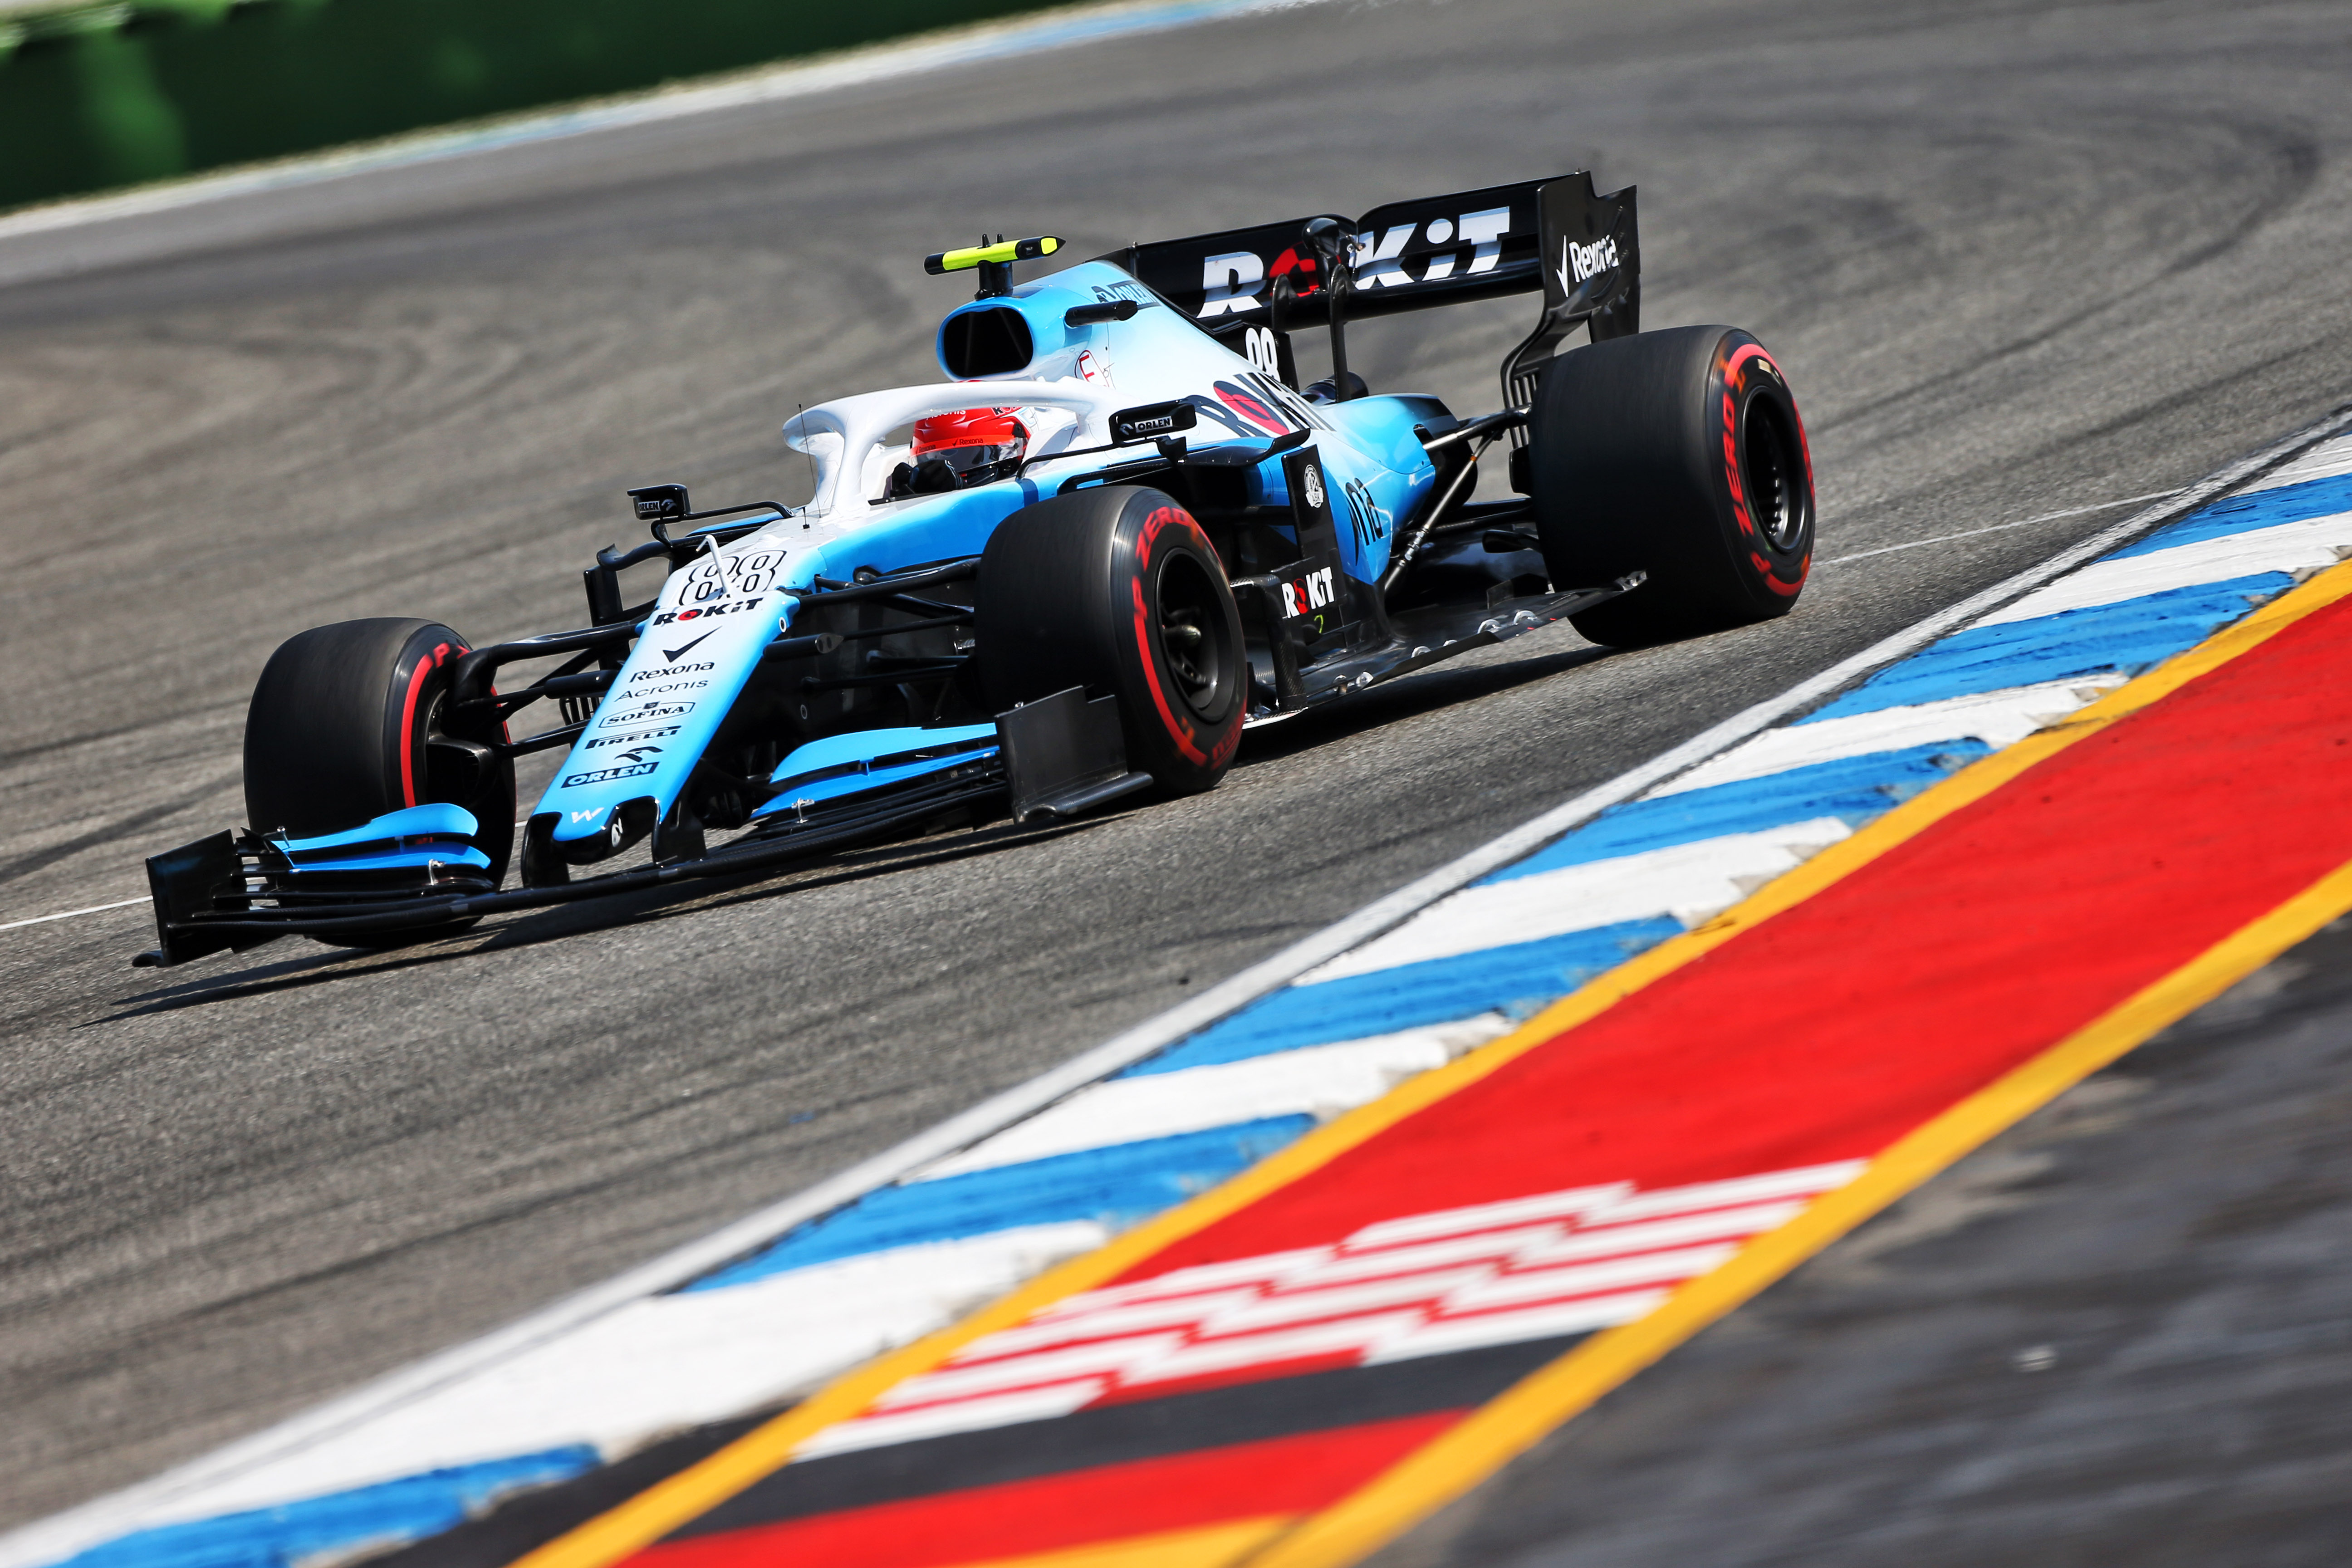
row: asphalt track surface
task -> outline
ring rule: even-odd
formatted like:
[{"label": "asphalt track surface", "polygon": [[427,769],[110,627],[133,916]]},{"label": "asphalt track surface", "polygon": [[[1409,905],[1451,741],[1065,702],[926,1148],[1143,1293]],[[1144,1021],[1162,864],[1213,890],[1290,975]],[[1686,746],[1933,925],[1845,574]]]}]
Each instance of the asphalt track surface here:
[{"label": "asphalt track surface", "polygon": [[[0,699],[0,921],[137,896],[141,857],[242,820],[236,756],[245,697],[270,647],[310,624],[423,613],[482,640],[574,624],[589,554],[627,536],[621,489],[676,478],[708,501],[792,491],[777,425],[797,403],[933,376],[928,329],[959,292],[915,262],[981,226],[1112,244],[1590,166],[1643,188],[1646,325],[1725,320],[1757,331],[1789,369],[1807,416],[1822,498],[1822,563],[1798,614],[1781,623],[1627,656],[1546,632],[1254,737],[1216,794],[1051,834],[942,837],[695,897],[515,917],[439,946],[368,958],[288,942],[159,974],[124,966],[152,938],[137,908],[0,933],[0,1522],[18,1522],[121,1485],[709,1230],[1056,1062],[1503,830],[2120,515],[2092,510],[1944,543],[1890,549],[2180,486],[2352,394],[2350,6],[1653,5],[1398,2],[1301,8],[858,90],[392,172],[0,245],[0,474],[7,506],[10,679]],[[1495,364],[1532,313],[1519,300],[1381,324],[1350,342],[1371,383],[1492,407]],[[2315,1048],[2247,1089],[2190,1076],[2169,1093],[2185,1127],[2236,1092],[2287,1100],[2338,1091]],[[1745,1514],[1665,1489],[1697,1542],[1801,1498],[1752,1486]],[[1916,1424],[1934,1411],[1814,1389],[1832,1419]],[[1682,1454],[1708,1407],[1685,1401],[1649,1415],[1654,1452]],[[2157,1180],[2161,1142],[2118,1150],[2095,1187]],[[1629,1536],[1589,1561],[1657,1561],[1666,1538]],[[1769,1320],[1798,1341],[1834,1339],[1835,1312]],[[1490,1528],[1553,1529],[1504,1510]]]}]

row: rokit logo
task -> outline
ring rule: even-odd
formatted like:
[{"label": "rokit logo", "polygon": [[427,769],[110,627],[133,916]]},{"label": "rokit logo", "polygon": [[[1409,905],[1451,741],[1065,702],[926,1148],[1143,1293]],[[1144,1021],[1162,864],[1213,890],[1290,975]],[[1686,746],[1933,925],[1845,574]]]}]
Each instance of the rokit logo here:
[{"label": "rokit logo", "polygon": [[1298,578],[1281,584],[1285,618],[1296,618],[1310,615],[1331,605],[1336,598],[1335,568],[1326,567],[1307,572]]},{"label": "rokit logo", "polygon": [[[1459,266],[1465,278],[1494,270],[1500,258],[1504,237],[1512,231],[1512,211],[1506,205],[1464,215],[1456,218],[1436,217],[1423,225],[1401,224],[1383,231],[1370,231],[1355,236],[1354,285],[1358,291],[1433,283],[1453,277]],[[1408,254],[1426,252],[1419,277],[1407,270]]]},{"label": "rokit logo", "polygon": [[655,616],[650,624],[656,626],[676,623],[682,623],[739,613],[759,607],[755,600],[739,599],[706,606],[662,612]]},{"label": "rokit logo", "polygon": [[1563,258],[1559,272],[1563,292],[1570,291],[1575,284],[1584,281],[1601,272],[1615,268],[1619,264],[1619,254],[1616,240],[1612,236],[1589,246],[1563,239]]},{"label": "rokit logo", "polygon": [[1262,308],[1265,295],[1275,279],[1289,277],[1294,292],[1301,299],[1319,291],[1322,284],[1313,257],[1295,246],[1283,250],[1269,266],[1264,257],[1251,251],[1234,251],[1204,257],[1202,263],[1203,302],[1199,313],[1202,320],[1231,313],[1247,313]]},{"label": "rokit logo", "polygon": [[652,773],[656,770],[658,763],[648,762],[628,766],[594,770],[567,776],[559,787],[565,788]]},{"label": "rokit logo", "polygon": [[[1507,205],[1362,231],[1350,238],[1354,288],[1360,292],[1384,288],[1405,288],[1489,273],[1500,264],[1506,237],[1515,232],[1512,211]],[[1265,258],[1249,251],[1226,252],[1202,258],[1201,319],[1254,312],[1264,308],[1273,279],[1290,274],[1301,298],[1318,290],[1321,282],[1313,276],[1314,263],[1293,249],[1284,251],[1270,267]]]}]

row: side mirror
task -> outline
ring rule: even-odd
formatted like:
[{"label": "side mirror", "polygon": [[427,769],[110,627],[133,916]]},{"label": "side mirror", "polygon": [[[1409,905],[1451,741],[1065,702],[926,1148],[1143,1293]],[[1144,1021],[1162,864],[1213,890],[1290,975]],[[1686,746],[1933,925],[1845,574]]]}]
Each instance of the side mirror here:
[{"label": "side mirror", "polygon": [[676,484],[664,484],[631,489],[627,492],[634,505],[635,517],[641,521],[648,523],[664,523],[686,520],[691,510],[687,486]]},{"label": "side mirror", "polygon": [[1178,401],[1134,407],[1115,412],[1108,420],[1113,445],[1125,445],[1170,436],[1196,427],[1199,409],[1189,402]]},{"label": "side mirror", "polygon": [[1078,305],[1065,310],[1065,326],[1073,328],[1112,321],[1123,321],[1132,319],[1139,311],[1138,302],[1131,299],[1123,299],[1116,300]]}]

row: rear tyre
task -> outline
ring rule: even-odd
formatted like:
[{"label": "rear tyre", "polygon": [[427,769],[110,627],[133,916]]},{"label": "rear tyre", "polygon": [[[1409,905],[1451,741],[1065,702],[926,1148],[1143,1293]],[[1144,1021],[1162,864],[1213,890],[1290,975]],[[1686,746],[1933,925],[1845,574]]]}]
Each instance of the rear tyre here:
[{"label": "rear tyre", "polygon": [[1639,647],[1784,615],[1794,606],[1809,574],[1814,541],[1814,493],[1804,431],[1785,376],[1756,338],[1733,327],[1696,326],[1612,338],[1549,361],[1530,412],[1530,485],[1546,562],[1559,587],[1600,585],[1637,569],[1649,574],[1643,586],[1570,619],[1580,634],[1598,643]]},{"label": "rear tyre", "polygon": [[1220,559],[1198,524],[1172,498],[1155,489],[1105,486],[1043,500],[1008,517],[993,532],[983,553],[974,616],[982,688],[996,712],[1080,685],[1093,697],[1118,697],[1129,767],[1148,773],[1169,794],[1193,794],[1213,787],[1232,763],[1244,719],[1247,670],[1240,620]]},{"label": "rear tyre", "polygon": [[[455,662],[469,645],[447,626],[417,619],[383,618],[337,624],[303,632],[280,646],[265,667],[249,705],[244,744],[244,779],[248,823],[256,832],[308,836],[352,827],[391,811],[432,801],[448,801],[467,809],[478,822],[475,843],[492,861],[488,875],[502,883],[512,850],[516,796],[511,760],[469,754],[447,727],[446,709]],[[423,932],[331,939],[335,945],[393,946],[463,928],[467,921]]]}]

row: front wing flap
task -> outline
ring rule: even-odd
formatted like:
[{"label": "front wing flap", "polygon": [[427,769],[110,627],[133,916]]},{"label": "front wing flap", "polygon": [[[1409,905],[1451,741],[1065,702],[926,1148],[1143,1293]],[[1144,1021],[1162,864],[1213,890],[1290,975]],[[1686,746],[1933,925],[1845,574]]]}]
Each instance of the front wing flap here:
[{"label": "front wing flap", "polygon": [[456,925],[492,913],[543,907],[701,879],[739,874],[864,844],[973,809],[1011,813],[1020,822],[1071,816],[1150,786],[1150,775],[1127,771],[1115,699],[1087,700],[1076,689],[999,716],[996,745],[970,751],[970,760],[761,819],[736,841],[698,857],[573,881],[499,890],[478,868],[483,858],[464,845],[477,826],[463,809],[438,804],[395,812],[353,829],[301,841],[216,834],[147,861],[160,944],[132,960],[139,966],[168,966],[226,949],[242,950],[288,933],[359,939]]}]

